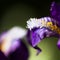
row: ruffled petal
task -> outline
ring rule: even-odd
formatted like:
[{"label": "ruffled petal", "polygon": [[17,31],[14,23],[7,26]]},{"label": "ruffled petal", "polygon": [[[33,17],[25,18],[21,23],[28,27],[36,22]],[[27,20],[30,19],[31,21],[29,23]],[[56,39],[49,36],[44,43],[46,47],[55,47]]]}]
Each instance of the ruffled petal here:
[{"label": "ruffled petal", "polygon": [[54,32],[46,28],[39,28],[37,29],[33,29],[28,31],[28,35],[26,36],[28,36],[28,40],[31,46],[37,50],[37,56],[41,51],[41,50],[38,46],[37,48],[38,43],[42,42],[40,41],[47,37],[55,36],[58,37],[58,36],[59,35]]},{"label": "ruffled petal", "polygon": [[33,47],[34,47],[40,42],[42,42],[40,41],[47,37],[55,36],[58,37],[58,36],[59,35],[54,32],[46,28],[40,28],[31,33],[31,42]]}]

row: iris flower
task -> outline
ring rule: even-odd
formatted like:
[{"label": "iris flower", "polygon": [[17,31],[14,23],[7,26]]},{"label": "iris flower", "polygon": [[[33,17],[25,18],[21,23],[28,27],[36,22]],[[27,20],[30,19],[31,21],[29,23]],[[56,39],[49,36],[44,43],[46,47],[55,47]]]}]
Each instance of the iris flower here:
[{"label": "iris flower", "polygon": [[50,18],[49,16],[47,17],[43,17],[38,19],[36,18],[30,18],[27,22],[28,33],[27,34],[28,41],[31,46],[37,50],[37,56],[41,51],[41,49],[36,45],[44,39],[44,38],[53,36],[58,38],[57,46],[60,50],[60,6],[57,2],[57,5],[54,1],[51,5],[51,9],[50,10],[51,14]]},{"label": "iris flower", "polygon": [[8,59],[15,60],[20,60],[18,59],[25,60],[26,59],[27,60],[28,56],[28,50],[26,46],[23,42],[22,40],[25,36],[27,32],[26,29],[19,27],[14,27],[12,28],[6,32],[2,34],[1,34],[0,38],[1,48],[0,47],[1,51],[2,53],[3,51],[3,53],[7,58],[9,55],[10,58]]}]

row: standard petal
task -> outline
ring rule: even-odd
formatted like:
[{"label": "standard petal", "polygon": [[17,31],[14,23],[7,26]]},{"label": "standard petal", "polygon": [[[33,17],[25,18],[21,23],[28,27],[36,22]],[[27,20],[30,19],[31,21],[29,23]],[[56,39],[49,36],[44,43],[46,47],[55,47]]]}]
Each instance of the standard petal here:
[{"label": "standard petal", "polygon": [[59,27],[60,25],[60,3],[58,3],[52,2],[50,10],[51,16],[51,17],[55,19]]}]

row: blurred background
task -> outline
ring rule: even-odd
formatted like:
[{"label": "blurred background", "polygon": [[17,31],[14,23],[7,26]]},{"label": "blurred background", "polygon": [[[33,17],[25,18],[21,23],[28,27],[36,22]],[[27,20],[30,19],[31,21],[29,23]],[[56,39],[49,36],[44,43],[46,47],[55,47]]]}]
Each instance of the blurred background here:
[{"label": "blurred background", "polygon": [[[41,0],[43,1],[35,0],[23,0],[25,1],[21,0],[20,1],[16,0],[18,1],[8,0],[10,1],[4,0],[0,0],[0,33],[3,33],[1,32],[6,31],[14,26],[20,26],[26,28],[26,21],[30,18],[38,18],[46,16],[50,16],[50,10],[49,12],[50,6],[52,1],[50,0],[46,0],[48,1],[44,0],[45,1]],[[36,50],[34,49],[29,45],[27,46],[29,50],[30,55],[28,59],[29,60],[60,60],[60,52],[57,47],[56,45],[57,41],[58,38],[52,37],[50,38],[46,38],[39,44],[38,45],[42,50],[42,51],[37,57],[36,54]],[[55,2],[60,2],[58,0]]]}]

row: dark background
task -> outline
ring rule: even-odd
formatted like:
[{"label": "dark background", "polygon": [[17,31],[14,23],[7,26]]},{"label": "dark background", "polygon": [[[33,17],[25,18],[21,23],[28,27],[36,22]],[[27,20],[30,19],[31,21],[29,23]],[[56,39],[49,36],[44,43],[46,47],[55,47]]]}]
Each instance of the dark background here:
[{"label": "dark background", "polygon": [[[18,25],[16,26],[21,26],[25,27],[26,26],[26,22],[28,19],[33,17],[38,18],[46,16],[49,16],[50,14],[49,8],[50,10],[50,5],[53,0],[23,0],[17,1],[19,0],[13,1],[15,0],[8,0],[10,1],[6,0],[0,0],[0,25],[1,27],[0,32],[7,30],[7,29],[12,27],[13,26]],[[55,2],[60,2],[58,0]]]}]

